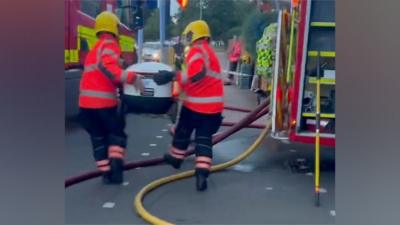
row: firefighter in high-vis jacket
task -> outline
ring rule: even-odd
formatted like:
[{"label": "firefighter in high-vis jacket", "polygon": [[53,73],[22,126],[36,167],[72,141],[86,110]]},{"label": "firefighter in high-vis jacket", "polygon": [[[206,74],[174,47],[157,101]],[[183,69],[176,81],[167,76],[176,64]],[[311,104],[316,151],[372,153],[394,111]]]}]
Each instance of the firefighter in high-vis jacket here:
[{"label": "firefighter in high-vis jacket", "polygon": [[196,166],[195,170],[197,190],[202,191],[207,190],[207,178],[209,174],[212,163],[212,135],[218,131],[222,121],[222,112],[224,107],[223,96],[223,83],[220,63],[215,52],[210,45],[210,31],[206,22],[202,20],[198,20],[188,24],[183,33],[183,37],[190,46],[187,56],[185,58],[186,69],[177,72],[161,71],[153,77],[155,82],[160,85],[175,80],[179,83],[182,89],[182,104],[183,104],[171,147],[168,153],[164,155],[165,162],[178,169],[186,155],[185,154],[190,142],[192,132],[195,131],[195,144]]},{"label": "firefighter in high-vis jacket", "polygon": [[119,20],[117,16],[110,12],[102,12],[96,17],[95,24],[95,31],[99,40],[87,55],[84,65],[84,71],[80,83],[79,105],[80,109],[79,118],[82,125],[89,134],[93,149],[93,153],[98,169],[103,175],[103,182],[107,184],[120,184],[123,180],[123,161],[125,150],[127,143],[127,136],[124,131],[125,123],[123,115],[118,109],[118,90],[122,83],[127,83],[134,84],[139,90],[143,90],[143,85],[140,77],[133,72],[129,72],[122,69],[119,62],[121,51],[118,40],[118,32]]}]

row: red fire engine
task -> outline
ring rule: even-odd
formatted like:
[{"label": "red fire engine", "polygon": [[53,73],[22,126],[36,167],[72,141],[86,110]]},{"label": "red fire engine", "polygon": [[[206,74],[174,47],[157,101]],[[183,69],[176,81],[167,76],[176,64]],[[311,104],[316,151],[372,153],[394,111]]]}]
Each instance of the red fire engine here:
[{"label": "red fire engine", "polygon": [[[319,135],[321,145],[335,147],[335,32],[335,0],[322,1],[316,0],[300,0],[292,2],[292,8],[291,13],[280,13],[277,43],[275,69],[272,93],[272,115],[273,119],[272,136],[278,138],[288,138],[291,142],[315,143],[316,127],[319,123]],[[317,109],[321,110],[317,119]],[[286,37],[285,33],[290,33],[290,37]],[[319,99],[317,93],[320,93]]]},{"label": "red fire engine", "polygon": [[[127,66],[136,62],[135,40],[134,39],[135,32],[127,26],[131,17],[130,7],[122,8],[117,5],[122,4],[126,1],[117,0],[65,0],[64,3],[64,51],[65,59],[64,64],[65,76],[65,97],[66,116],[69,117],[77,114],[78,106],[79,82],[83,69],[83,65],[87,52],[93,47],[97,40],[94,30],[94,23],[96,15],[105,10],[111,11],[117,14],[120,18],[121,22],[119,30],[119,41],[122,53],[121,58],[123,65]],[[125,2],[129,4],[130,0]]]}]

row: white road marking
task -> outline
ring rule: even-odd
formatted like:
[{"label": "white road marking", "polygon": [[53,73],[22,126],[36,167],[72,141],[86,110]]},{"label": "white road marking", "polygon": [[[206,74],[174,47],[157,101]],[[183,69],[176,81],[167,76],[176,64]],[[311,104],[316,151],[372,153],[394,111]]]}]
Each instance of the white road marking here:
[{"label": "white road marking", "polygon": [[249,165],[242,165],[238,164],[238,165],[233,166],[232,169],[238,171],[245,172],[249,172],[253,171],[254,167],[255,166]]},{"label": "white road marking", "polygon": [[305,162],[307,160],[304,158],[299,158],[295,161],[300,162]]},{"label": "white road marking", "polygon": [[267,188],[265,189],[270,191],[274,189],[271,187],[265,187]]},{"label": "white road marking", "polygon": [[156,138],[160,138],[159,139],[163,138],[163,136],[156,136]]},{"label": "white road marking", "polygon": [[280,141],[285,144],[290,144],[290,141],[285,139]]},{"label": "white road marking", "polygon": [[156,144],[151,144],[148,146],[152,147],[156,147],[158,145]]},{"label": "white road marking", "polygon": [[129,184],[129,182],[125,181],[127,182],[123,182],[122,185],[124,186],[128,186]]},{"label": "white road marking", "polygon": [[307,166],[301,165],[299,168],[299,169],[304,170],[310,168]]},{"label": "white road marking", "polygon": [[169,130],[165,129],[160,130],[163,132],[167,132]]},{"label": "white road marking", "polygon": [[323,188],[320,188],[320,193],[327,193],[327,190]]},{"label": "white road marking", "polygon": [[307,176],[313,176],[313,173],[311,172],[306,173]]},{"label": "white road marking", "polygon": [[105,208],[114,208],[115,207],[115,203],[113,202],[108,202],[104,203],[102,207]]},{"label": "white road marking", "polygon": [[151,154],[146,152],[141,154],[143,156],[149,156]]},{"label": "white road marking", "polygon": [[289,151],[294,153],[298,151],[294,149],[290,149]]},{"label": "white road marking", "polygon": [[331,216],[336,216],[336,211],[335,210],[331,210],[330,213]]}]

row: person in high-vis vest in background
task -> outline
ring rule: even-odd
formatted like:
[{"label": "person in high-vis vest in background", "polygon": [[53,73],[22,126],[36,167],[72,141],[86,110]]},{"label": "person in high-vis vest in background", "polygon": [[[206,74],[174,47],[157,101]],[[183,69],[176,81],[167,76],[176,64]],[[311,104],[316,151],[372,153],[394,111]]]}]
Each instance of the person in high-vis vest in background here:
[{"label": "person in high-vis vest in background", "polygon": [[140,77],[133,72],[129,72],[122,69],[119,61],[121,52],[118,40],[118,32],[119,20],[117,16],[110,12],[102,12],[96,17],[95,24],[95,30],[98,40],[85,59],[84,70],[80,83],[79,108],[80,108],[79,119],[85,130],[89,133],[93,149],[93,153],[98,170],[102,172],[103,176],[103,183],[110,184],[119,184],[123,182],[123,160],[127,143],[127,136],[124,131],[125,123],[123,115],[118,109],[119,100],[118,97],[118,88],[124,83],[134,84],[139,90],[143,91],[143,85]]},{"label": "person in high-vis vest in background", "polygon": [[176,80],[182,88],[183,95],[182,100],[183,105],[182,107],[170,150],[164,157],[165,162],[178,169],[183,161],[187,149],[190,143],[191,134],[195,131],[195,144],[196,166],[195,165],[196,186],[197,190],[202,191],[207,190],[207,178],[209,175],[212,163],[212,135],[217,132],[222,122],[222,112],[224,107],[223,96],[224,94],[220,63],[215,52],[210,45],[210,31],[206,22],[202,20],[198,20],[188,24],[183,33],[184,39],[190,44],[190,48],[185,58],[186,69],[177,72],[161,71],[154,76],[154,81],[159,85],[167,83],[172,80]]},{"label": "person in high-vis vest in background", "polygon": [[[232,72],[236,72],[239,62],[241,54],[242,47],[241,43],[239,39],[236,35],[234,35],[231,45],[228,49],[229,68],[229,71]],[[229,76],[228,77],[231,82],[233,82],[234,78],[234,74],[230,73],[228,74]]]}]

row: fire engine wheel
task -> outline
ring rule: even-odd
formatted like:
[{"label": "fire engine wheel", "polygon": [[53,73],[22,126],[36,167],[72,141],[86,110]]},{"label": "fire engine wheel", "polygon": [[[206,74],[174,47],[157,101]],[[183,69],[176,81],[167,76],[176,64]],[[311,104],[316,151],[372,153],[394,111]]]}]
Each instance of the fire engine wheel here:
[{"label": "fire engine wheel", "polygon": [[[184,172],[162,178],[154,181],[143,187],[135,197],[134,202],[134,206],[136,209],[137,214],[150,224],[165,225],[170,225],[173,224],[169,222],[155,216],[148,212],[144,207],[142,202],[145,195],[158,188],[166,184],[183,179],[188,178],[194,175],[194,170],[191,170]],[[230,161],[220,164],[216,165],[211,168],[211,172],[217,172],[223,170],[232,166],[238,163],[246,158],[254,152],[270,131],[271,124],[269,119],[265,128],[260,134],[253,144],[247,148],[244,152],[235,158]]]}]

